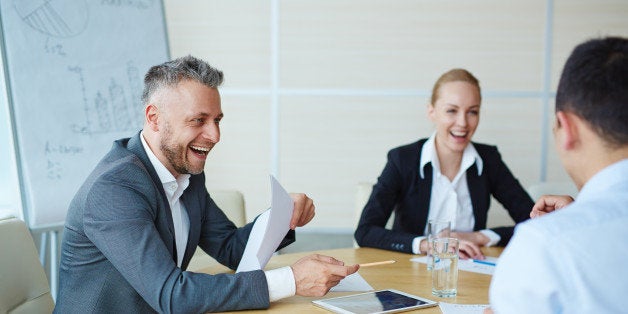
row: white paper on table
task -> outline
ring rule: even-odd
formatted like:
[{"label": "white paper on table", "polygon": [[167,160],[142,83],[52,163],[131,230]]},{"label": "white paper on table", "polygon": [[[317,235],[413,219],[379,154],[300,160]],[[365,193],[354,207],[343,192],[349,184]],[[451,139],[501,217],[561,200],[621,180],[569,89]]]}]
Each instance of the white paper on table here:
[{"label": "white paper on table", "polygon": [[[469,258],[465,260],[459,260],[458,266],[459,270],[492,275],[496,266],[491,265],[483,264],[475,262]],[[410,259],[411,261],[416,262],[423,263],[427,264],[427,256],[422,256],[416,257]],[[497,264],[499,258],[487,256],[485,257],[485,261]]]},{"label": "white paper on table", "polygon": [[330,291],[338,292],[345,291],[367,291],[374,290],[363,277],[357,272],[345,277],[339,283],[339,284],[331,288]]},{"label": "white paper on table", "polygon": [[455,304],[451,303],[439,302],[440,311],[444,314],[482,314],[485,308],[489,307],[489,305],[481,304]]},{"label": "white paper on table", "polygon": [[[495,266],[475,262],[470,259],[465,260],[460,260],[458,265],[460,270],[492,275],[495,269]],[[486,256],[484,261],[493,263],[497,265],[498,258],[494,257],[490,257]]]},{"label": "white paper on table", "polygon": [[248,240],[241,260],[236,271],[237,272],[249,271],[263,269],[266,265],[286,235],[290,228],[290,221],[292,216],[294,205],[292,198],[272,175],[270,176],[271,188],[271,208],[258,217],[253,227]]}]

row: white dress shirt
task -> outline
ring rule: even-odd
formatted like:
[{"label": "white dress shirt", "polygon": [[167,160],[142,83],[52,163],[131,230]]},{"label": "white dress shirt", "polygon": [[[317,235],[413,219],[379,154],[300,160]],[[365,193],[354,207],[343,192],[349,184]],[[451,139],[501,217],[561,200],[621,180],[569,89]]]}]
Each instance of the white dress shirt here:
[{"label": "white dress shirt", "polygon": [[[482,174],[483,168],[483,162],[472,143],[468,144],[463,153],[459,170],[453,180],[449,180],[449,178],[441,173],[440,166],[435,144],[435,132],[430,137],[424,144],[422,148],[419,169],[420,177],[424,178],[424,166],[431,162],[433,170],[430,203],[429,207],[428,220],[440,220],[451,221],[452,225],[452,231],[463,232],[472,232],[475,224],[475,219],[467,182],[466,171],[475,163],[478,170],[478,176]],[[497,244],[501,238],[498,234],[488,229],[480,231],[490,239],[486,246],[491,246]],[[413,239],[413,253],[418,254],[420,253],[419,247],[420,243],[426,237],[422,236]],[[426,229],[424,233],[428,232],[426,223]]]},{"label": "white dress shirt", "polygon": [[625,269],[628,258],[628,247],[625,242],[628,237],[628,159],[624,159],[595,174],[584,186],[573,203],[555,212],[518,224],[513,237],[500,257],[493,276],[489,293],[490,305],[496,313],[627,313],[628,299],[625,295],[628,281],[628,273]]},{"label": "white dress shirt", "polygon": [[140,137],[145,150],[149,159],[157,173],[166,194],[171,210],[174,228],[177,253],[177,266],[181,267],[188,240],[189,230],[189,217],[182,202],[179,200],[184,190],[188,187],[190,174],[183,174],[176,178],[173,175],[157,158],[148,145],[145,140],[142,132]]},{"label": "white dress shirt", "polygon": [[[189,184],[190,174],[182,174],[176,179],[159,160],[152,151],[146,142],[142,131],[140,138],[144,148],[151,163],[155,169],[162,184],[170,205],[175,232],[175,238],[177,250],[177,266],[181,267],[188,240],[189,230],[189,217],[182,202],[179,201],[180,197]],[[287,297],[294,296],[296,292],[296,285],[293,272],[291,266],[287,266],[281,268],[265,271],[269,292],[271,302]]]}]

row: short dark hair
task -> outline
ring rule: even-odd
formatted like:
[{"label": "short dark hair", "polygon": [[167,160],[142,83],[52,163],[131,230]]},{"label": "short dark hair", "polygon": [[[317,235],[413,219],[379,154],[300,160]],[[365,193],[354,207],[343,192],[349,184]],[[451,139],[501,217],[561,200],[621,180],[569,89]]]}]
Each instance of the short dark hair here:
[{"label": "short dark hair", "polygon": [[586,41],[575,48],[568,59],[563,70],[558,87],[556,98],[556,111],[572,112],[587,121],[595,132],[606,142],[613,147],[619,147],[628,145],[628,40],[620,37],[609,37]]},{"label": "short dark hair", "polygon": [[142,96],[142,102],[146,105],[154,92],[163,87],[174,86],[184,80],[193,80],[211,88],[215,88],[221,85],[223,81],[223,73],[219,70],[210,66],[207,62],[189,55],[182,57],[151,67],[146,74],[144,80],[144,90]]}]

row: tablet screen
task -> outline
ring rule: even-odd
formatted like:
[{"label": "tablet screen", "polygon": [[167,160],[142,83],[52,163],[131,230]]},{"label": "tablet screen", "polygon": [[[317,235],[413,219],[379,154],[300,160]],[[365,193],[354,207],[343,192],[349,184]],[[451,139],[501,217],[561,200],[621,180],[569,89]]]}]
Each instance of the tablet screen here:
[{"label": "tablet screen", "polygon": [[390,289],[340,297],[313,301],[313,303],[317,305],[337,313],[350,314],[385,313],[391,313],[432,306],[438,304],[434,301],[404,293],[400,291]]}]

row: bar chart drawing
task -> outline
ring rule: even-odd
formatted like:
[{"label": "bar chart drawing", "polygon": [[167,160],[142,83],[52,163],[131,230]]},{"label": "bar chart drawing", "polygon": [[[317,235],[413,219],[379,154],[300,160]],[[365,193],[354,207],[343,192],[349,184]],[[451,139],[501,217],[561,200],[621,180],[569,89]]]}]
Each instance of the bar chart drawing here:
[{"label": "bar chart drawing", "polygon": [[[80,101],[83,108],[84,118],[83,122],[70,125],[71,132],[89,135],[111,133],[134,131],[138,130],[142,127],[143,119],[141,102],[142,82],[137,68],[132,61],[127,61],[125,71],[120,73],[119,78],[111,76],[109,82],[106,86],[101,86],[90,94],[86,85],[86,78],[82,67],[78,66],[68,67],[68,71],[75,76],[75,84],[79,85],[77,90],[81,90],[82,97]],[[128,82],[128,85],[123,85],[118,81]]]},{"label": "bar chart drawing", "polygon": [[144,122],[142,101],[143,75],[151,66],[169,60],[169,54],[163,4],[161,0],[0,0],[0,48],[3,68],[4,88],[10,118],[21,201],[18,205],[31,228],[62,226],[69,203],[78,188],[115,140],[130,136],[140,130]]}]

